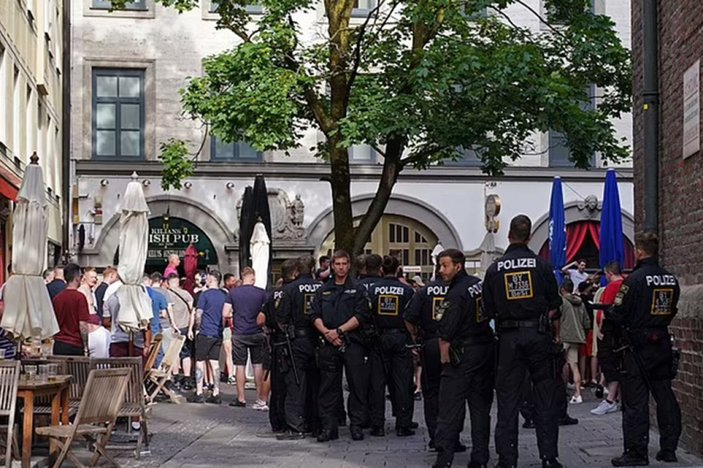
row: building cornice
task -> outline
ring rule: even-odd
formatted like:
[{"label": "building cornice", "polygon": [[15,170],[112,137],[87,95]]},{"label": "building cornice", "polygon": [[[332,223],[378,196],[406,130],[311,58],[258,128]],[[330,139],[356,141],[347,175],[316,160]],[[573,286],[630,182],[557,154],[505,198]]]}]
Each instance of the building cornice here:
[{"label": "building cornice", "polygon": [[[567,181],[594,182],[603,182],[607,168],[596,168],[589,171],[572,168],[526,167],[507,167],[503,176],[490,178],[477,167],[440,166],[422,170],[406,169],[399,175],[399,180],[404,181],[418,180],[443,182],[492,181],[551,181],[556,175]],[[240,177],[249,178],[261,173],[268,179],[310,179],[329,180],[329,167],[325,164],[285,162],[268,162],[259,164],[221,163],[199,162],[195,170],[194,177]],[[160,177],[163,166],[157,161],[126,161],[118,162],[110,161],[76,160],[76,175],[81,176],[128,176],[135,170],[143,177]],[[376,180],[381,176],[381,165],[351,165],[351,173],[354,180]],[[634,171],[630,168],[617,168],[619,181],[632,182]]]}]

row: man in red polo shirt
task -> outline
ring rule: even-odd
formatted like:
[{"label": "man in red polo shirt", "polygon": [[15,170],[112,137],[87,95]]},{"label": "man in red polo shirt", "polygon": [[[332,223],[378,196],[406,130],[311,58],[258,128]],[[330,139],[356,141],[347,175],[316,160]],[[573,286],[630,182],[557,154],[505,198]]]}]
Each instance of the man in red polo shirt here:
[{"label": "man in red polo shirt", "polygon": [[85,295],[78,291],[81,278],[81,271],[78,265],[71,263],[64,268],[64,276],[67,284],[65,289],[53,299],[53,305],[60,331],[54,338],[53,355],[65,355],[82,356],[86,354],[88,343],[89,322],[90,318],[88,304]]},{"label": "man in red polo shirt", "polygon": [[[614,350],[620,346],[620,328],[605,320],[603,310],[599,310],[596,316],[596,320],[599,325],[599,330],[597,356],[603,377],[608,389],[608,396],[595,408],[590,411],[595,415],[603,415],[619,411],[620,407],[619,401],[620,393],[620,372],[618,371],[619,359]],[[600,300],[601,304],[609,307],[613,305],[624,279],[621,272],[621,268],[618,262],[609,262],[604,269],[608,284]],[[597,388],[597,397],[601,396],[602,387]]]}]

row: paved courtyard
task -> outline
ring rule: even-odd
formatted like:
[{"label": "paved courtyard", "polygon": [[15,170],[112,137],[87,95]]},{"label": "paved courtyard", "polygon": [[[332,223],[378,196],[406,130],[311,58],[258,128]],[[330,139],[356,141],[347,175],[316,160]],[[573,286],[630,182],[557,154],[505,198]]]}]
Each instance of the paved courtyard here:
[{"label": "paved courtyard", "polygon": [[[340,439],[331,443],[317,443],[312,437],[301,441],[280,441],[265,437],[268,431],[268,415],[248,408],[234,408],[227,405],[232,399],[232,386],[224,385],[225,401],[223,406],[161,403],[155,407],[151,421],[151,429],[154,433],[151,454],[137,461],[126,452],[120,455],[119,462],[130,467],[262,466],[279,467],[426,467],[432,464],[435,455],[426,450],[428,439],[422,416],[422,402],[416,405],[415,419],[421,426],[414,437],[399,438],[393,433],[383,438],[366,437],[364,441],[352,442],[347,428],[340,428]],[[609,460],[620,453],[622,448],[621,413],[597,417],[588,412],[596,403],[594,397],[585,393],[590,398],[583,404],[569,407],[571,415],[579,419],[579,425],[560,428],[560,459],[567,467],[610,467]],[[535,431],[520,428],[520,466],[531,467],[540,466],[537,454]],[[663,464],[655,461],[654,456],[658,447],[658,435],[653,431],[650,438],[650,466],[703,467],[703,462],[683,449],[678,452],[679,464]],[[468,452],[455,457],[455,466],[467,466]],[[463,441],[467,444],[469,433],[468,426],[462,435]],[[498,459],[492,446],[492,462]],[[389,419],[386,428],[391,429],[392,425]]]}]

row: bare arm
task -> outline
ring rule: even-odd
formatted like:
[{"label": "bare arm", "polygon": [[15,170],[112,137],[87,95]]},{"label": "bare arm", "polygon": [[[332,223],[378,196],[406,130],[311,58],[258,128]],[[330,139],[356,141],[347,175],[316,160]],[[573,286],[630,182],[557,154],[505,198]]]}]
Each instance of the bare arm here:
[{"label": "bare arm", "polygon": [[450,363],[450,352],[449,354],[450,346],[450,342],[444,340],[440,338],[439,341],[440,357],[440,361],[442,364],[446,364]]},{"label": "bare arm", "polygon": [[83,321],[79,321],[79,328],[81,336],[83,342],[83,346],[84,350],[88,350],[88,335],[90,331],[90,323],[88,322]]}]

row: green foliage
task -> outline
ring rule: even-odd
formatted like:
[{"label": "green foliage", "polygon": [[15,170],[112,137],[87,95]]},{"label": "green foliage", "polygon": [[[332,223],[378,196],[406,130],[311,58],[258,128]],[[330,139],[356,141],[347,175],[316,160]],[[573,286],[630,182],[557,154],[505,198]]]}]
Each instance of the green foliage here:
[{"label": "green foliage", "polygon": [[161,186],[163,190],[167,191],[171,189],[180,189],[184,180],[192,175],[194,171],[194,163],[190,156],[187,144],[184,141],[171,138],[165,143],[160,143],[160,153],[158,157],[162,162],[164,167],[162,174]]},{"label": "green foliage", "polygon": [[[303,32],[292,16],[317,5],[308,0],[263,0],[264,12],[254,24],[244,8],[245,0],[219,2],[219,27],[231,30],[242,41],[237,47],[206,59],[203,76],[192,79],[181,95],[186,113],[207,122],[216,136],[224,141],[245,140],[259,150],[287,150],[296,146],[305,128],[321,128],[343,148],[364,142],[382,150],[391,138],[402,138],[403,164],[421,169],[457,156],[456,148],[476,148],[489,175],[500,175],[509,160],[516,160],[527,151],[524,142],[533,132],[555,130],[565,134],[575,166],[587,169],[595,152],[611,162],[628,158],[629,152],[615,137],[611,121],[630,109],[629,53],[622,46],[608,17],[591,14],[587,0],[547,0],[549,16],[558,26],[545,25],[539,32],[515,25],[499,9],[517,2],[508,0],[427,0],[412,2],[382,0],[373,18],[349,23],[349,48],[342,56],[341,69],[334,69],[328,40],[303,41]],[[350,85],[342,114],[333,115],[330,93],[338,91],[332,76],[340,72]],[[595,108],[582,105],[596,97],[585,94],[590,84],[598,85],[598,104]],[[412,50],[413,41],[422,31],[427,35],[421,48]],[[161,0],[164,5],[186,7],[189,1]],[[318,147],[320,157],[329,155],[324,144]],[[385,21],[390,10],[395,21]]]},{"label": "green foliage", "polygon": [[[546,0],[546,17],[521,0],[379,0],[367,18],[352,17],[354,0],[259,0],[264,13],[253,18],[246,11],[247,0],[219,0],[217,27],[232,32],[236,46],[204,60],[204,76],[191,79],[181,95],[185,112],[193,118],[208,123],[212,133],[225,142],[245,140],[258,150],[288,150],[297,146],[304,131],[316,128],[324,137],[313,149],[318,156],[330,161],[337,239],[346,235],[346,248],[354,237],[351,218],[347,148],[357,144],[370,144],[381,154],[384,163],[377,196],[358,229],[363,239],[381,215],[400,170],[409,167],[422,169],[459,157],[458,148],[471,148],[478,153],[488,176],[500,175],[508,164],[533,150],[524,143],[537,132],[558,131],[565,136],[575,167],[589,168],[594,154],[613,162],[629,157],[629,150],[616,138],[612,121],[631,109],[630,56],[617,37],[611,19],[591,13],[590,0]],[[169,156],[167,187],[179,187],[178,177],[193,167],[184,163],[183,148],[170,141],[164,154]],[[506,7],[521,8],[540,20],[540,27],[517,26],[506,12]],[[181,11],[198,6],[199,0],[156,0]],[[320,18],[313,10],[324,13],[310,31],[296,23],[304,13]],[[587,94],[594,84],[598,96]]]}]

